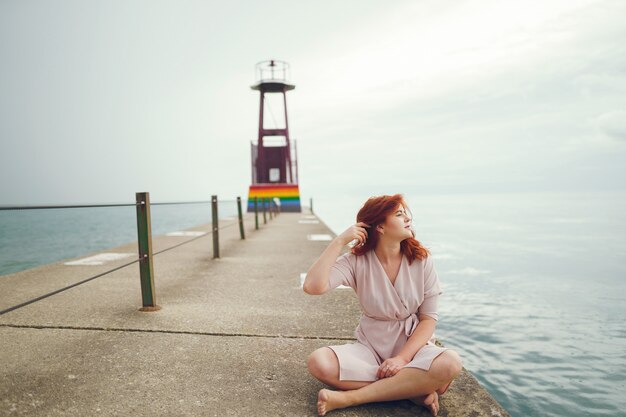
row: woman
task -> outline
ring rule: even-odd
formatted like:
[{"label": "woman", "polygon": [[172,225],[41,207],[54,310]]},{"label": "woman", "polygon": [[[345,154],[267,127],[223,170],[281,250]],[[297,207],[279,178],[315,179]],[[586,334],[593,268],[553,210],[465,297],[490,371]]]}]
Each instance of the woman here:
[{"label": "woman", "polygon": [[[436,416],[439,410],[438,397],[444,394],[451,382],[462,371],[462,360],[455,351],[435,344],[434,330],[438,319],[437,300],[442,291],[428,250],[417,241],[411,228],[411,218],[407,213],[407,206],[401,194],[369,198],[357,215],[357,222],[332,241],[319,258],[308,270],[303,288],[306,293],[314,295],[324,294],[342,284],[352,287],[357,294],[362,310],[360,321],[355,333],[358,342],[348,344],[328,346],[317,349],[308,357],[307,366],[314,377],[338,390],[321,389],[318,394],[318,415],[324,415],[330,410],[372,402],[408,399],[429,409]],[[349,252],[340,256],[342,247],[356,239],[356,243]]]}]

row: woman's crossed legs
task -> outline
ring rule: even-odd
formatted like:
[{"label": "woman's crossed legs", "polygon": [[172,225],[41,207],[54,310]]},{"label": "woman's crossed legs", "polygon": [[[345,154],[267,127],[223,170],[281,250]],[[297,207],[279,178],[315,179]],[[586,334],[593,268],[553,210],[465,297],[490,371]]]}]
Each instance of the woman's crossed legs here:
[{"label": "woman's crossed legs", "polygon": [[318,412],[321,416],[333,409],[358,405],[371,402],[408,399],[417,404],[422,405],[429,409],[434,416],[439,411],[438,395],[443,394],[451,381],[459,375],[462,369],[462,362],[457,352],[449,349],[438,355],[433,361],[428,371],[415,368],[403,368],[392,377],[382,378],[375,381],[339,381],[339,361],[333,350],[327,347],[322,347],[312,352],[307,361],[308,368],[312,375],[322,382],[343,391],[334,391],[326,389],[321,389],[318,394]]}]

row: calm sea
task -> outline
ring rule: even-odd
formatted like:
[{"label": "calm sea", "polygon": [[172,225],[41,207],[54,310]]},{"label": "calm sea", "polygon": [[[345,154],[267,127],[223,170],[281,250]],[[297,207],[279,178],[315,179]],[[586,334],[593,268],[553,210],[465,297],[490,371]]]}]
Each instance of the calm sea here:
[{"label": "calm sea", "polygon": [[[440,300],[440,315],[436,335],[445,345],[458,351],[464,359],[464,364],[512,416],[626,416],[626,192],[595,192],[591,193],[564,193],[474,194],[406,196],[412,212],[418,240],[431,250],[444,292]],[[135,207],[113,208],[0,211],[0,274],[5,274],[136,241]],[[179,206],[152,206],[153,235],[157,235],[211,222],[210,204]],[[340,199],[314,200],[315,213],[338,235],[355,221],[356,214],[366,198],[344,197]],[[235,202],[221,202],[219,209],[220,217],[237,215]]]},{"label": "calm sea", "polygon": [[[464,359],[464,364],[512,416],[626,416],[626,192],[594,192],[590,193],[541,193],[405,196],[413,215],[416,238],[431,250],[444,293],[440,299],[440,315],[436,335],[445,345],[458,351]],[[356,222],[356,214],[366,198],[313,202],[316,213],[337,235]]]}]

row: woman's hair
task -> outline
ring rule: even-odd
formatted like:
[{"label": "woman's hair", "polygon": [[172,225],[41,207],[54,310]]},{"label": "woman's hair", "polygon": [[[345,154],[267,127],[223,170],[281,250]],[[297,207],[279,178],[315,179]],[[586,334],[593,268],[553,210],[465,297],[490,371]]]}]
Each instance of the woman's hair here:
[{"label": "woman's hair", "polygon": [[[370,226],[366,228],[368,232],[365,244],[361,246],[356,245],[350,250],[353,254],[359,256],[375,248],[379,239],[379,234],[376,230],[376,226],[385,222],[386,217],[395,213],[400,204],[409,210],[402,194],[395,194],[393,195],[386,195],[370,197],[359,211],[357,215],[357,222],[363,222]],[[411,229],[412,237],[401,241],[401,251],[407,257],[410,265],[415,258],[421,260],[427,257],[430,253],[415,237],[415,232]]]}]

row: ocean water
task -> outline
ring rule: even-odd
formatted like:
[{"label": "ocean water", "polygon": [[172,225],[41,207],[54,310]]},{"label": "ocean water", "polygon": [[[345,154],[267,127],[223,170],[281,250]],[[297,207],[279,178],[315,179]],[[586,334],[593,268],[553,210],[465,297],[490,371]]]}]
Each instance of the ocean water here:
[{"label": "ocean water", "polygon": [[[626,416],[626,192],[593,192],[589,193],[536,193],[474,194],[405,196],[413,215],[416,238],[430,250],[443,288],[439,306],[440,317],[435,334],[447,346],[456,350],[464,360],[464,365],[512,416]],[[356,221],[356,215],[366,198],[345,198],[326,201],[314,200],[315,213],[338,235]]]},{"label": "ocean water", "polygon": [[[0,211],[0,276],[71,258],[137,241],[136,207],[121,207],[19,210]],[[177,205],[151,205],[152,237],[212,222],[211,203],[197,203]],[[218,218],[237,216],[236,200],[218,200]]]}]

